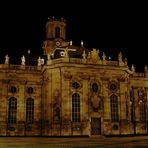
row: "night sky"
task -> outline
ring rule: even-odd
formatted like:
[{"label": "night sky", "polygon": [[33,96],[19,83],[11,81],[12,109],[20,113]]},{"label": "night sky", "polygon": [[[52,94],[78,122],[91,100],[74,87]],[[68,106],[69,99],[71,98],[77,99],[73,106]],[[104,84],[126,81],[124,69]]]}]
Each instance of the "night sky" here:
[{"label": "night sky", "polygon": [[123,57],[128,57],[129,68],[132,63],[135,64],[137,72],[142,72],[146,63],[148,65],[147,51],[148,49],[148,38],[147,36],[148,32],[147,13],[146,4],[142,3],[133,3],[131,4],[123,2],[119,3],[111,3],[106,2],[102,3],[98,2],[98,3],[92,1],[87,3],[80,4],[80,1],[72,1],[66,2],[62,1],[26,0],[20,2],[16,0],[12,1],[6,1],[1,5],[0,16],[0,63],[4,63],[4,57],[7,53],[10,57],[10,62],[13,63],[16,59],[20,59],[21,55],[27,53],[28,49],[31,49],[32,54],[37,54],[42,55],[42,44],[45,37],[45,24],[48,17],[56,16],[55,18],[65,17],[67,24],[67,40],[72,39],[74,45],[80,45],[82,39],[86,48],[98,48],[101,52],[106,51],[107,56],[111,56],[113,60],[117,60],[117,56],[120,51],[123,53]]}]

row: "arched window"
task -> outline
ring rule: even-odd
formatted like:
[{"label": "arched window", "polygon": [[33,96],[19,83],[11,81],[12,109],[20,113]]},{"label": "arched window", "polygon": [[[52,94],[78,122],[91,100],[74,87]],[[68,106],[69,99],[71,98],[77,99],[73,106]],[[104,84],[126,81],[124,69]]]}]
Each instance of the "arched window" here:
[{"label": "arched window", "polygon": [[15,97],[11,97],[9,100],[9,104],[8,113],[8,123],[11,124],[15,124],[16,123],[17,109],[17,99]]},{"label": "arched window", "polygon": [[58,38],[60,37],[60,29],[61,28],[57,27],[55,29],[55,37]]},{"label": "arched window", "polygon": [[118,113],[118,97],[117,96],[113,94],[113,95],[110,96],[110,100],[111,110],[111,120],[114,121],[118,121],[119,120]]},{"label": "arched window", "polygon": [[26,122],[29,123],[33,123],[34,119],[34,100],[32,98],[28,98],[26,102]]},{"label": "arched window", "polygon": [[76,93],[72,95],[72,121],[75,122],[80,122],[80,95]]},{"label": "arched window", "polygon": [[140,104],[139,108],[140,106],[139,110],[140,108],[140,121],[142,122],[146,122],[146,112],[145,103],[141,101],[140,102],[139,106]]},{"label": "arched window", "polygon": [[134,104],[135,103],[131,102],[131,122],[134,122],[135,120],[135,109]]},{"label": "arched window", "polygon": [[134,95],[134,91],[132,89],[130,92],[130,103],[131,111],[130,109],[131,113],[131,122],[135,122],[135,106]]}]

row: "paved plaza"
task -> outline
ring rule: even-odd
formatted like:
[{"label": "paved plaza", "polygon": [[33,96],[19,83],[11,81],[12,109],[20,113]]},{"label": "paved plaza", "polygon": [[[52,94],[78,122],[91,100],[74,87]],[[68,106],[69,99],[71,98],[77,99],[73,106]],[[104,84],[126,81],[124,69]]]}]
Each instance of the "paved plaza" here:
[{"label": "paved plaza", "polygon": [[148,148],[148,136],[136,136],[134,137],[99,137],[81,138],[70,138],[72,137],[66,138],[62,138],[44,137],[0,137],[0,148],[17,148],[15,147],[24,148]]}]

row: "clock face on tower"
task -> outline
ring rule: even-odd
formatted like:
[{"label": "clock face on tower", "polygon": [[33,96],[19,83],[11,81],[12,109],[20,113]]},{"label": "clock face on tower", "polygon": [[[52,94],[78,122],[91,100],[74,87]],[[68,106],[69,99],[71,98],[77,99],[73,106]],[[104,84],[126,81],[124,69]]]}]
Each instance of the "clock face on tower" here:
[{"label": "clock face on tower", "polygon": [[60,41],[56,41],[56,46],[60,47],[59,46],[61,45]]}]

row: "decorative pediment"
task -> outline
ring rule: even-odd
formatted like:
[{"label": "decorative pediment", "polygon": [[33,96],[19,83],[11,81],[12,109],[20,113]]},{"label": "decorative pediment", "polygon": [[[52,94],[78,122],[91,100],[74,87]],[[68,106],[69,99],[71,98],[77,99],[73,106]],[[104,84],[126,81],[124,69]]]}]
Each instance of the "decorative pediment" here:
[{"label": "decorative pediment", "polygon": [[27,80],[19,79],[21,80],[18,80],[20,84],[24,84],[23,85],[27,84]]},{"label": "decorative pediment", "polygon": [[126,78],[122,76],[121,76],[117,78],[118,81],[123,82],[127,79]]},{"label": "decorative pediment", "polygon": [[119,76],[118,75],[118,79],[117,77],[118,81],[125,82],[123,81],[127,81],[125,80],[129,78],[129,74],[125,72],[126,73],[124,73]]},{"label": "decorative pediment", "polygon": [[17,77],[17,73],[7,73],[7,77],[14,78],[16,78]]},{"label": "decorative pediment", "polygon": [[95,63],[99,63],[100,59],[99,54],[99,50],[96,50],[94,47],[93,51],[91,51],[92,62]]},{"label": "decorative pediment", "polygon": [[89,80],[90,79],[90,75],[87,74],[87,73],[83,73],[79,75],[80,78],[85,80]]},{"label": "decorative pediment", "polygon": [[88,53],[87,59],[87,63],[100,64],[102,64],[102,62],[99,55],[99,50],[98,50],[94,48],[93,49],[92,51]]},{"label": "decorative pediment", "polygon": [[108,77],[100,77],[101,80],[105,81],[109,81],[111,79]]},{"label": "decorative pediment", "polygon": [[8,84],[10,83],[10,79],[2,79],[1,81],[3,82],[1,83]]},{"label": "decorative pediment", "polygon": [[138,86],[132,86],[133,89],[138,89],[140,87]]},{"label": "decorative pediment", "polygon": [[72,79],[72,75],[69,71],[65,71],[63,74],[63,77],[68,80]]}]

